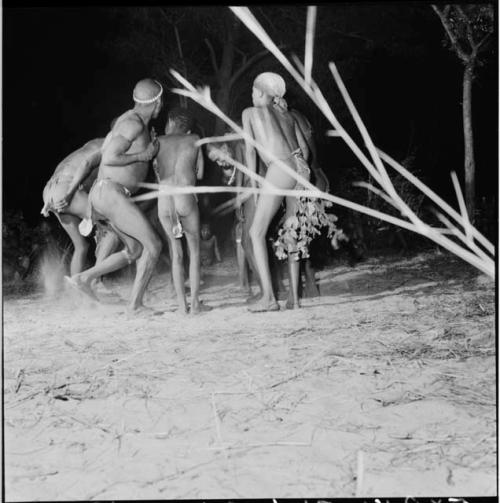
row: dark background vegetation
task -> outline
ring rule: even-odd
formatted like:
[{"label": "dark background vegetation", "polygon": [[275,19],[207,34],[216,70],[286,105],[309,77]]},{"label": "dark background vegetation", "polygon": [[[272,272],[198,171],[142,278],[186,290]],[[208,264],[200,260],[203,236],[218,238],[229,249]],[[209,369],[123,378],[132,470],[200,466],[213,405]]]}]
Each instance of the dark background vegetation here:
[{"label": "dark background vegetation", "polygon": [[[211,85],[212,94],[235,120],[250,103],[252,80],[263,70],[281,71],[289,84],[289,101],[308,116],[315,129],[322,165],[330,179],[332,193],[364,202],[367,192],[352,187],[352,183],[368,178],[355,157],[339,139],[326,137],[323,132],[330,127],[320,113],[274,59],[261,54],[262,46],[244,26],[238,24],[227,7],[42,7],[3,7],[3,200],[4,212],[21,211],[31,227],[41,222],[42,188],[60,160],[89,140],[106,135],[111,119],[132,106],[131,93],[136,80],[149,76],[159,79],[168,88],[175,87],[167,72],[171,66],[186,74],[193,83]],[[346,129],[355,130],[326,65],[334,60],[377,146],[399,160],[409,159],[410,168],[455,207],[456,203],[449,173],[455,170],[463,180],[462,64],[444,43],[444,30],[429,3],[352,3],[319,5],[313,74]],[[474,81],[472,105],[477,172],[477,199],[484,227],[494,228],[498,179],[497,138],[498,76],[496,34]],[[287,55],[294,53],[303,59],[306,6],[277,5],[269,7],[253,7],[253,12]],[[209,136],[218,126],[206,112],[190,104],[204,133]],[[178,103],[178,97],[167,92],[166,109],[153,125],[162,132],[168,108]],[[232,57],[229,73],[224,73],[224,58]],[[224,84],[241,69],[228,92]],[[235,50],[228,56],[228,43]]]}]

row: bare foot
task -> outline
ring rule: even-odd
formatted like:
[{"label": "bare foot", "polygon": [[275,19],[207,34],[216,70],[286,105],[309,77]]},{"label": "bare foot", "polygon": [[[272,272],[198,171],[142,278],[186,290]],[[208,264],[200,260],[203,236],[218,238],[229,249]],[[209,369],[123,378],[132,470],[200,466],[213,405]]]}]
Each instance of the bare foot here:
[{"label": "bare foot", "polygon": [[246,295],[250,298],[252,295],[252,291],[250,287],[245,285],[239,285],[238,288],[238,290],[242,293]]},{"label": "bare foot", "polygon": [[115,291],[106,286],[103,282],[99,281],[100,282],[96,282],[93,284],[93,288],[97,294],[105,295],[119,297],[120,295]]},{"label": "bare foot", "polygon": [[268,301],[261,300],[261,301],[252,306],[248,307],[248,311],[255,313],[266,312],[279,311],[280,307],[277,301],[274,300]]},{"label": "bare foot", "polygon": [[159,311],[141,304],[142,305],[135,306],[129,305],[127,309],[127,311],[130,315],[137,316],[146,316],[161,315],[165,312]]},{"label": "bare foot", "polygon": [[89,285],[81,280],[78,274],[71,277],[67,276],[64,277],[65,281],[67,285],[85,295],[89,298],[95,301],[99,302],[99,300]]},{"label": "bare foot", "polygon": [[292,299],[287,299],[287,301],[285,305],[286,309],[290,309],[290,310],[294,309],[298,309],[300,308],[300,304],[297,302],[298,303],[294,303]]},{"label": "bare foot", "polygon": [[191,305],[190,314],[194,315],[202,312],[206,312],[210,311],[214,308],[213,307],[205,305],[200,301],[199,303]]},{"label": "bare foot", "polygon": [[252,295],[246,299],[246,303],[248,304],[252,304],[257,302],[262,299],[262,293],[258,293],[253,295]]},{"label": "bare foot", "polygon": [[278,300],[285,300],[287,298],[288,292],[285,290],[278,290],[277,295],[276,295]]},{"label": "bare foot", "polygon": [[309,298],[319,297],[320,295],[319,290],[316,284],[311,284],[313,285],[306,284],[305,288],[304,289],[304,297]]}]

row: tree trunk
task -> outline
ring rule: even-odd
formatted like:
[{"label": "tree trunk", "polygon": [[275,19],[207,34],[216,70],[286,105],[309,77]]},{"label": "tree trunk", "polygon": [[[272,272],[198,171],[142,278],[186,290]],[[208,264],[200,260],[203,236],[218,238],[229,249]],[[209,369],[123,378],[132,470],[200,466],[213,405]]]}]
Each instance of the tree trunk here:
[{"label": "tree trunk", "polygon": [[[227,83],[221,85],[218,90],[215,97],[215,101],[217,105],[223,113],[227,115],[229,110],[230,102],[230,89]],[[221,119],[217,117],[215,125],[214,135],[221,135],[225,132],[226,123]]]},{"label": "tree trunk", "polygon": [[463,79],[463,102],[462,100],[463,114],[464,144],[465,191],[465,195],[466,205],[470,220],[473,224],[475,216],[475,167],[472,122],[472,105],[471,101],[472,97],[472,83],[474,68],[474,62],[470,61],[465,67]]},{"label": "tree trunk", "polygon": [[[235,51],[235,47],[238,25],[235,19],[229,18],[227,25],[227,33],[225,42],[223,48],[223,52],[217,77],[218,83],[218,90],[215,97],[216,103],[223,113],[227,114],[229,110],[230,93],[231,89],[229,84],[233,71]],[[220,118],[216,118],[214,135],[218,135],[223,134],[225,127],[225,123]]]},{"label": "tree trunk", "polygon": [[[174,24],[174,31],[176,39],[179,55],[180,59],[182,63],[183,71],[183,78],[188,79],[186,62],[185,61],[183,54],[181,42],[177,26],[178,25]],[[183,96],[180,96],[180,103],[182,108],[187,108],[187,97]]]}]

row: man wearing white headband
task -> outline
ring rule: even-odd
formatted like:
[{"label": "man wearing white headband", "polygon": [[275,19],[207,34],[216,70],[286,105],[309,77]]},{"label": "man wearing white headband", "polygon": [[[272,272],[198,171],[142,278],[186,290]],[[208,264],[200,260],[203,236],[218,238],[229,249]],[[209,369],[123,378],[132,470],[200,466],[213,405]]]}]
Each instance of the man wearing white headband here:
[{"label": "man wearing white headband", "polygon": [[[130,198],[139,188],[139,183],[145,181],[149,168],[149,162],[156,156],[159,147],[156,137],[152,139],[148,126],[150,120],[158,116],[162,106],[163,89],[160,83],[151,79],[143,79],[137,83],[133,92],[134,108],[126,112],[119,117],[105,139],[102,148],[102,156],[97,179],[89,193],[88,227],[91,231],[93,221],[100,220],[108,222],[117,233],[125,246],[124,250],[111,255],[99,264],[83,272],[67,278],[68,283],[92,298],[96,298],[90,286],[93,279],[117,270],[136,262],[136,276],[132,289],[129,307],[133,312],[144,308],[142,300],[161,250],[161,240],[144,214]],[[81,232],[89,231],[81,226]]]},{"label": "man wearing white headband", "polygon": [[[268,166],[265,179],[280,189],[293,189],[299,186],[297,181],[269,158],[267,154],[272,154],[305,178],[309,180],[309,169],[305,160],[309,154],[307,143],[293,116],[288,112],[286,102],[283,98],[286,91],[285,81],[280,75],[270,72],[261,73],[255,80],[252,92],[253,107],[243,110],[242,121],[244,130],[263,147],[264,151],[259,151],[259,156]],[[280,309],[273,292],[266,241],[266,236],[270,223],[277,212],[283,200],[283,196],[268,194],[263,194],[258,197],[257,204],[250,232],[256,266],[258,270],[263,293],[262,299],[248,309],[253,312],[276,311]],[[298,292],[299,270],[298,256],[292,244],[288,257],[290,284],[293,300],[286,307],[299,308]],[[246,141],[246,163],[248,168],[255,173],[257,169],[257,151],[250,143]],[[297,208],[297,198],[290,196],[286,196],[286,218],[294,216]],[[253,186],[257,183],[252,181]]]}]

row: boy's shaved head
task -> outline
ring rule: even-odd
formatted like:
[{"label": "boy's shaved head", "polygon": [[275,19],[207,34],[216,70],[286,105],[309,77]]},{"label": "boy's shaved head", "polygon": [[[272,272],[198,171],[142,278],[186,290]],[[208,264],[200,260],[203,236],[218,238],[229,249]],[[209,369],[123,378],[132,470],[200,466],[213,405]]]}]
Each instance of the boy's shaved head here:
[{"label": "boy's shaved head", "polygon": [[179,107],[177,107],[168,112],[168,116],[169,120],[175,123],[177,126],[179,128],[185,132],[192,131],[194,127],[194,119],[191,113],[187,109]]}]

